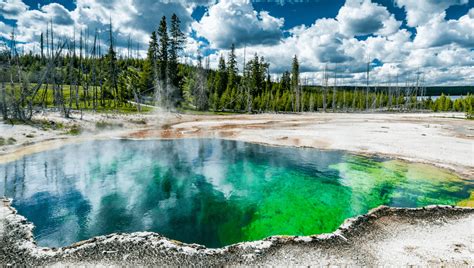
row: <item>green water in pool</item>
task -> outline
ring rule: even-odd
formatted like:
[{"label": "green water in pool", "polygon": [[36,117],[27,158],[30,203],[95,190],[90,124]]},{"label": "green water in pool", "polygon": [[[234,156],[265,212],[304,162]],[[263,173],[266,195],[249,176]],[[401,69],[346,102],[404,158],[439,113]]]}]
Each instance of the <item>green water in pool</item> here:
[{"label": "green water in pool", "polygon": [[273,235],[310,235],[334,231],[345,219],[364,213],[380,205],[403,207],[417,207],[433,204],[454,205],[467,199],[474,190],[474,182],[462,179],[447,171],[430,166],[384,158],[359,156],[340,151],[325,151],[304,148],[274,147],[242,142],[217,139],[147,140],[146,141],[118,140],[95,141],[66,145],[61,148],[28,155],[16,161],[0,165],[0,194],[12,198],[14,207],[35,225],[34,234],[40,246],[60,247],[95,236],[118,232],[153,231],[175,240],[213,247],[219,247],[243,241],[257,240]]}]

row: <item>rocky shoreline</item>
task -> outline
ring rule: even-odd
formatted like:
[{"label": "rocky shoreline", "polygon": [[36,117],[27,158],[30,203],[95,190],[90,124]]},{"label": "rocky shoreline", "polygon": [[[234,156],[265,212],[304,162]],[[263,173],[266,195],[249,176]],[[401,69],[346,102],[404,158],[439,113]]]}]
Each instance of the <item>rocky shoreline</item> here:
[{"label": "rocky shoreline", "polygon": [[[289,265],[325,265],[330,264],[361,265],[378,265],[386,263],[383,259],[379,259],[372,250],[370,244],[397,234],[384,232],[383,227],[392,223],[407,228],[421,225],[428,230],[434,227],[440,227],[461,221],[473,224],[474,220],[474,208],[465,208],[449,206],[434,206],[412,209],[381,206],[364,215],[348,219],[333,233],[302,237],[290,236],[275,236],[253,242],[245,242],[217,249],[210,249],[200,245],[181,243],[151,232],[139,232],[127,234],[113,234],[96,237],[61,248],[47,248],[37,246],[32,231],[34,227],[26,218],[18,214],[8,199],[0,199],[0,264],[5,265],[110,265],[178,265],[191,266],[256,265],[274,264]],[[471,245],[466,245],[462,240],[457,244],[460,248],[447,253],[456,257],[460,250],[465,250],[467,255],[472,251],[473,230],[462,230],[468,233],[465,239],[471,239]],[[462,257],[442,260],[441,264],[469,266],[473,264],[472,256],[467,258]],[[408,262],[407,264],[434,264],[432,263]],[[433,259],[441,259],[442,256],[432,255]],[[426,246],[430,246],[429,242],[425,240]]]}]

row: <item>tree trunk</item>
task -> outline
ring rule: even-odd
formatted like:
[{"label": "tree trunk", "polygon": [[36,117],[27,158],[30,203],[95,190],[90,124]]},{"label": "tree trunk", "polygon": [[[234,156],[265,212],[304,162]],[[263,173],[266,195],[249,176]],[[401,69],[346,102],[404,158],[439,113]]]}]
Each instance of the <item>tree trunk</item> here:
[{"label": "tree trunk", "polygon": [[1,104],[1,108],[3,120],[7,120],[8,118],[7,110],[6,93],[6,89],[5,82],[2,82],[1,85],[1,89],[0,87],[1,93],[1,99],[2,103]]}]

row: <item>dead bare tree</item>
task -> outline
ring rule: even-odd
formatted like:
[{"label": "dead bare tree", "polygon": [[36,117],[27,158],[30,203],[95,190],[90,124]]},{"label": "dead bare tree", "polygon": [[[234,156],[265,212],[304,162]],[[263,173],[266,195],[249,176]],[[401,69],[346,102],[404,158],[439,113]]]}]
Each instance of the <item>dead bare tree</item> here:
[{"label": "dead bare tree", "polygon": [[405,81],[405,89],[404,87],[405,93],[405,110],[408,110],[410,105],[410,91],[409,82],[407,78]]},{"label": "dead bare tree", "polygon": [[201,68],[198,67],[196,71],[195,81],[196,85],[194,91],[195,89],[196,95],[196,100],[195,100],[197,108],[202,110],[206,108],[207,108],[208,102],[207,78],[206,71]]},{"label": "dead bare tree", "polygon": [[0,89],[0,110],[2,114],[2,118],[5,120],[8,120],[7,103],[6,89],[7,71],[8,66],[6,63],[9,56],[9,51],[4,42],[3,47],[0,47],[0,82],[1,80]]},{"label": "dead bare tree", "polygon": [[[67,107],[63,106],[63,114],[65,118],[69,118],[70,116],[70,111],[72,110],[73,98],[73,86],[75,85],[74,68],[74,64],[75,56],[73,50],[75,50],[75,40],[74,42],[70,42],[68,48],[68,52],[67,57],[70,59],[69,62],[68,70],[69,74],[69,106]],[[63,102],[63,95],[62,95],[61,96],[61,102]],[[61,94],[63,93],[62,88],[60,92]],[[77,106],[77,101],[76,104]]]},{"label": "dead bare tree", "polygon": [[[53,52],[52,56],[48,59],[48,63],[44,69],[37,83],[31,87],[27,78],[27,76],[22,69],[21,66],[18,53],[16,52],[14,31],[10,40],[13,40],[12,44],[7,57],[7,64],[6,68],[10,78],[10,92],[7,92],[5,85],[5,79],[2,79],[3,85],[2,102],[5,104],[1,106],[4,114],[4,118],[12,118],[27,121],[31,119],[33,112],[33,103],[38,93],[47,77],[54,73],[55,63],[57,61],[61,54],[65,44],[59,45],[57,49],[53,50],[54,46],[52,44],[49,50]],[[51,30],[51,38],[53,41],[53,33]],[[17,83],[19,84],[19,89],[15,88]]]},{"label": "dead bare tree", "polygon": [[333,112],[336,112],[337,107],[337,64],[335,64],[334,69],[334,84],[333,91],[332,104],[332,108]]},{"label": "dead bare tree", "polygon": [[252,103],[251,88],[249,84],[248,73],[248,66],[246,66],[246,46],[244,46],[244,53],[243,72],[243,78],[242,89],[244,93],[245,91],[246,97],[247,112],[250,113],[252,112]]},{"label": "dead bare tree", "polygon": [[391,110],[393,105],[393,94],[392,81],[392,77],[393,76],[389,75],[388,86],[388,110]]},{"label": "dead bare tree", "polygon": [[414,106],[415,110],[419,108],[418,107],[419,102],[417,97],[419,93],[420,73],[418,67],[416,74],[415,82],[414,86],[414,90],[413,94],[415,97],[415,101]]},{"label": "dead bare tree", "polygon": [[309,101],[309,112],[314,112],[314,98],[313,94],[310,94]]},{"label": "dead bare tree", "polygon": [[358,95],[358,91],[359,93],[357,86],[354,91],[352,93],[352,106],[351,104],[352,109],[350,110],[355,111],[356,109],[356,100]]},{"label": "dead bare tree", "polygon": [[1,101],[0,106],[2,114],[3,121],[8,119],[7,109],[6,96],[6,86],[4,81],[2,78],[2,81],[0,85],[0,95]]},{"label": "dead bare tree", "polygon": [[[346,105],[346,90],[343,88],[345,87],[342,88],[343,92],[343,101],[342,110],[345,112],[347,112]],[[343,80],[342,85],[344,86],[344,78],[342,78]]]},{"label": "dead bare tree", "polygon": [[323,111],[326,112],[327,110],[327,100],[328,82],[329,79],[327,69],[327,63],[324,68],[323,75],[323,79],[322,83],[323,87],[323,95],[322,93],[323,101]]},{"label": "dead bare tree", "polygon": [[425,78],[425,74],[423,73],[421,80],[421,98],[422,102],[421,107],[423,109],[427,107],[424,107],[426,91]]},{"label": "dead bare tree", "polygon": [[369,109],[369,92],[370,74],[370,60],[367,61],[366,78],[366,111],[370,110]]},{"label": "dead bare tree", "polygon": [[97,111],[98,103],[98,98],[97,79],[97,73],[96,68],[97,68],[96,64],[98,60],[97,51],[98,53],[98,45],[97,41],[98,37],[98,33],[97,28],[95,31],[93,44],[92,57],[93,58],[92,63],[92,73],[93,93],[93,109],[95,113]]},{"label": "dead bare tree", "polygon": [[393,91],[394,103],[393,101],[395,109],[398,110],[399,108],[399,96],[400,92],[399,83],[399,71],[397,70],[394,83],[394,93]]}]

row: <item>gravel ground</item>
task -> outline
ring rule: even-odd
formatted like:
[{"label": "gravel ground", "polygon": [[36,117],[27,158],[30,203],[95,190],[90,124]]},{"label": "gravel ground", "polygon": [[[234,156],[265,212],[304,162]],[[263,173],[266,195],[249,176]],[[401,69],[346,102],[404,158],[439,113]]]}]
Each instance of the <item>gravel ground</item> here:
[{"label": "gravel ground", "polygon": [[29,223],[11,207],[8,200],[0,200],[0,265],[51,265],[55,266],[74,265],[167,265],[230,266],[239,265],[306,266],[337,265],[364,266],[399,265],[472,267],[474,252],[474,209],[445,206],[433,206],[416,209],[399,209],[382,206],[371,211],[365,215],[349,219],[334,233],[307,237],[277,236],[254,242],[245,242],[218,249],[208,249],[202,246],[185,244],[165,238],[156,233],[142,232],[127,234],[113,234],[97,237],[77,243],[71,246],[57,249],[37,247],[31,233],[33,226]]}]

